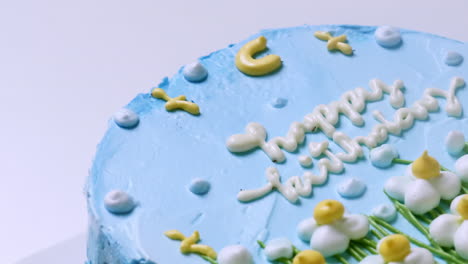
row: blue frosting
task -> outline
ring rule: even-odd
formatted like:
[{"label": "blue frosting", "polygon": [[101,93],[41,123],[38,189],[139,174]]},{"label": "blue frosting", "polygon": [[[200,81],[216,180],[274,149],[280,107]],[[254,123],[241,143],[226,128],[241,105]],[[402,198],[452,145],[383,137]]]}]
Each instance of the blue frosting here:
[{"label": "blue frosting", "polygon": [[[293,153],[286,153],[287,161],[281,164],[274,164],[260,149],[241,155],[230,153],[225,146],[226,138],[242,131],[249,122],[259,122],[268,129],[269,137],[285,136],[292,121],[299,121],[316,106],[338,100],[343,93],[356,87],[366,87],[370,79],[378,78],[389,84],[398,78],[405,82],[405,94],[407,106],[420,98],[424,89],[430,87],[447,89],[453,75],[468,79],[468,64],[462,64],[458,67],[440,67],[444,62],[443,53],[447,50],[456,50],[464,56],[468,56],[468,47],[463,43],[424,33],[400,30],[404,45],[397,49],[384,49],[374,40],[375,27],[325,25],[266,30],[239,43],[201,58],[201,62],[210,74],[210,78],[200,83],[187,82],[181,71],[171,78],[167,78],[159,85],[172,97],[183,94],[199,105],[202,112],[201,116],[194,116],[183,111],[167,112],[164,107],[165,102],[151,97],[149,93],[139,95],[126,106],[140,116],[140,124],[132,130],[121,129],[113,122],[99,145],[87,187],[90,216],[90,236],[88,253],[89,263],[153,263],[206,264],[204,260],[195,255],[182,255],[179,250],[179,242],[168,239],[162,233],[175,228],[187,235],[198,229],[204,243],[218,251],[227,245],[240,244],[248,248],[257,263],[267,263],[264,253],[257,246],[256,239],[268,240],[285,236],[301,249],[309,248],[296,234],[296,226],[302,220],[311,217],[314,206],[323,199],[336,199],[342,201],[350,213],[370,214],[377,205],[390,202],[382,191],[387,178],[405,173],[406,165],[397,165],[384,169],[377,168],[366,158],[345,166],[345,171],[338,175],[332,174],[324,186],[315,186],[311,196],[293,205],[276,192],[251,203],[241,203],[235,198],[239,190],[257,188],[265,184],[265,168],[276,165],[284,180],[307,171],[297,161],[297,156],[309,154],[305,144]],[[401,158],[414,159],[426,148],[446,167],[453,168],[454,158],[445,151],[444,138],[450,130],[468,131],[468,120],[449,117],[442,110],[430,114],[428,121],[417,121],[412,129],[406,131],[400,136],[390,136],[388,142],[397,148]],[[271,75],[256,77],[243,75],[234,65],[234,58],[241,46],[262,34],[268,39],[268,53],[281,55],[284,67]],[[366,124],[358,128],[343,116],[336,128],[352,137],[368,134],[377,121],[373,119],[372,112],[378,109],[389,119],[394,112],[385,95],[384,100],[368,104],[363,114]],[[126,190],[141,205],[129,215],[115,215],[108,212],[103,203],[104,196],[113,189]],[[355,51],[354,56],[345,56],[338,52],[328,52],[325,44],[312,35],[316,30],[333,31],[334,35],[347,34],[350,44]],[[365,194],[358,199],[344,200],[334,189],[343,177],[357,175],[369,186]],[[195,197],[187,188],[187,184],[196,177],[202,177],[216,187],[204,196]],[[394,225],[420,239],[425,239],[405,221],[398,218]],[[271,99],[280,97],[288,99],[288,107],[277,109],[270,106]],[[328,138],[320,132],[306,135],[306,143],[323,141]],[[465,110],[468,109],[468,88],[457,92]],[[332,142],[329,148],[336,153],[342,150]],[[364,156],[368,157],[369,151],[364,148]],[[326,263],[337,263],[332,258]],[[317,171],[317,165],[309,170]],[[445,102],[440,98],[442,109]]]}]

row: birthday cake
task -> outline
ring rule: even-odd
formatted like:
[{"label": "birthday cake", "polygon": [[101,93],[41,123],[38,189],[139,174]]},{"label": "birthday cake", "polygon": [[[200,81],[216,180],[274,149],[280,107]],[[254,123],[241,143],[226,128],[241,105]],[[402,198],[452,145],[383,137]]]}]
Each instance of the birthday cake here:
[{"label": "birthday cake", "polygon": [[90,219],[88,250],[88,264],[241,264],[264,263],[301,264],[342,263],[464,263],[468,263],[468,159],[465,135],[468,131],[468,123],[464,113],[468,108],[468,90],[464,88],[468,65],[462,59],[468,56],[468,46],[464,43],[425,33],[389,27],[322,25],[266,30],[184,66],[177,74],[137,97],[116,113],[109,122],[109,128],[98,148],[86,188]]}]

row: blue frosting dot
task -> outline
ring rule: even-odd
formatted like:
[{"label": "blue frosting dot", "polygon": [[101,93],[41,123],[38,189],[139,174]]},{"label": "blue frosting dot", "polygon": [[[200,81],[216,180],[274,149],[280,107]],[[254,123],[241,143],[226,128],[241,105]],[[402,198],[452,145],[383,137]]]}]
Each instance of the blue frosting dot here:
[{"label": "blue frosting dot", "polygon": [[342,197],[347,198],[355,198],[360,196],[364,193],[366,189],[366,185],[362,180],[355,178],[351,178],[346,180],[339,184],[337,191]]},{"label": "blue frosting dot", "polygon": [[187,64],[183,69],[183,74],[185,79],[190,82],[200,82],[206,79],[208,73],[206,69],[202,64],[198,62],[193,62],[195,63]]},{"label": "blue frosting dot", "polygon": [[463,62],[464,58],[463,57],[460,53],[453,51],[448,51],[445,56],[445,58],[444,60],[447,65],[451,66],[455,66],[459,65]]},{"label": "blue frosting dot", "polygon": [[119,126],[125,128],[132,128],[136,126],[139,122],[139,116],[133,111],[129,109],[123,108],[114,114],[113,118],[115,123]]},{"label": "blue frosting dot", "polygon": [[379,45],[386,48],[390,48],[397,47],[401,42],[401,35],[399,29],[394,27],[386,26],[382,26],[377,28],[374,35],[376,40]]},{"label": "blue frosting dot", "polygon": [[289,101],[285,98],[279,97],[278,98],[274,98],[271,103],[272,106],[276,108],[282,108],[286,106],[288,102]]},{"label": "blue frosting dot", "polygon": [[203,195],[209,192],[210,188],[211,187],[209,182],[203,179],[201,179],[197,178],[192,181],[190,185],[189,190],[193,193],[197,195]]}]

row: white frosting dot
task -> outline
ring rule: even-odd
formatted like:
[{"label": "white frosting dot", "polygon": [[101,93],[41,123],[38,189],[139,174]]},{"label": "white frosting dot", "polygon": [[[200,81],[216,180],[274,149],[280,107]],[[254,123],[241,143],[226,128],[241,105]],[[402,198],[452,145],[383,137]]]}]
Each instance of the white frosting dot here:
[{"label": "white frosting dot", "polygon": [[132,197],[127,193],[125,191],[119,190],[112,190],[105,195],[104,202],[105,206],[108,211],[115,214],[125,214],[129,213],[135,208],[136,204]]},{"label": "white frosting dot", "polygon": [[450,131],[445,139],[445,145],[448,152],[453,155],[457,155],[461,153],[464,148],[465,144],[465,139],[464,135],[461,131],[453,130],[454,131]]},{"label": "white frosting dot", "polygon": [[187,64],[183,69],[183,74],[185,79],[190,82],[200,82],[206,79],[208,73],[205,67],[199,62],[195,62],[193,63]]},{"label": "white frosting dot", "polygon": [[401,35],[399,29],[394,27],[386,26],[382,26],[378,28],[377,28],[374,35],[377,42],[377,43],[383,47],[388,48],[392,48],[398,46],[401,42]]},{"label": "white frosting dot", "polygon": [[389,144],[385,144],[379,147],[375,148],[373,148],[370,152],[370,159],[373,165],[380,168],[384,168],[389,167],[392,163],[393,159],[397,158],[399,156],[398,152],[394,146]]},{"label": "white frosting dot", "polygon": [[372,214],[377,217],[387,222],[389,222],[393,221],[396,217],[397,215],[397,211],[394,205],[392,204],[382,204],[380,205],[379,205],[372,210]]},{"label": "white frosting dot", "polygon": [[341,196],[345,198],[355,198],[360,196],[365,192],[366,188],[366,184],[361,180],[357,178],[352,178],[345,180],[338,185],[337,191],[340,195]]},{"label": "white frosting dot", "polygon": [[313,161],[311,157],[306,155],[302,155],[300,156],[299,156],[298,160],[301,165],[301,166],[306,167],[310,167],[312,165]]},{"label": "white frosting dot", "polygon": [[133,111],[129,109],[123,108],[115,113],[113,117],[115,123],[119,126],[125,128],[132,128],[136,126],[139,122],[139,116]]}]

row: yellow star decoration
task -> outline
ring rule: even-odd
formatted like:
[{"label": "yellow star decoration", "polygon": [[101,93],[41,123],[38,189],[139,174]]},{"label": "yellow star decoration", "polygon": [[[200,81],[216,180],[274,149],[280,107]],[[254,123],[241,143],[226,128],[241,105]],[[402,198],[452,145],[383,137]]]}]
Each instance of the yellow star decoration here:
[{"label": "yellow star decoration", "polygon": [[197,244],[200,240],[200,235],[198,231],[196,231],[189,237],[185,237],[180,231],[176,230],[170,230],[164,233],[169,239],[181,241],[180,248],[181,253],[186,254],[193,253],[209,257],[213,259],[217,259],[217,254],[214,249],[206,245],[201,245]]},{"label": "yellow star decoration", "polygon": [[185,96],[183,95],[178,96],[173,98],[169,97],[163,89],[159,88],[154,88],[151,93],[152,97],[159,99],[161,99],[166,101],[165,107],[167,111],[171,111],[179,109],[181,109],[185,111],[194,115],[199,115],[200,113],[199,106],[196,104],[192,102],[188,102]]},{"label": "yellow star decoration", "polygon": [[335,37],[334,37],[328,32],[321,31],[317,31],[313,34],[319,39],[325,41],[327,41],[327,47],[329,51],[338,50],[342,52],[343,54],[348,55],[352,55],[353,53],[352,47],[348,44],[346,43],[347,41],[347,37],[346,35],[342,35]]}]

